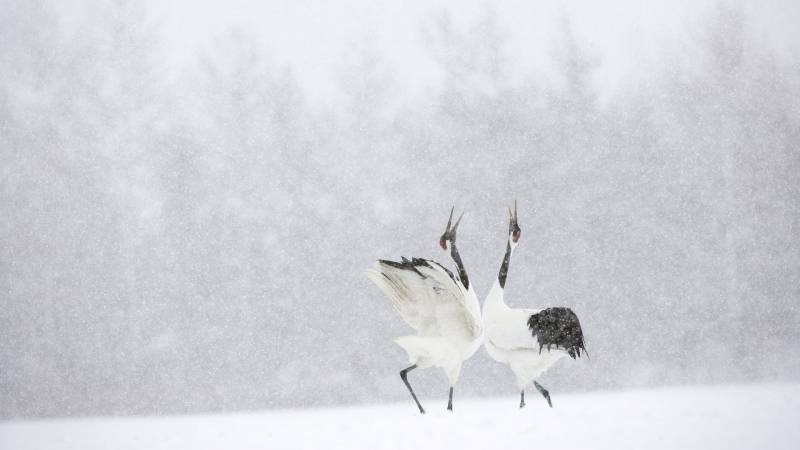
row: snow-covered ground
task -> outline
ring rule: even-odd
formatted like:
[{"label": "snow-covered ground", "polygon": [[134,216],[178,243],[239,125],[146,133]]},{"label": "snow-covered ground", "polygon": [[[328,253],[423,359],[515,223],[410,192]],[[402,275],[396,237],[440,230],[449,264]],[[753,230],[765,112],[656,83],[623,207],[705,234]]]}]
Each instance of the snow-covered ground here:
[{"label": "snow-covered ground", "polygon": [[775,384],[768,385],[671,388],[583,394],[553,394],[554,409],[550,409],[535,391],[527,395],[528,406],[520,411],[517,397],[479,400],[455,399],[455,414],[445,412],[445,400],[421,399],[428,410],[428,415],[419,416],[411,400],[402,404],[307,410],[289,410],[252,413],[189,416],[39,420],[0,423],[0,450],[115,449],[344,449],[447,448],[493,450],[518,448],[543,449],[800,449],[800,384]]}]

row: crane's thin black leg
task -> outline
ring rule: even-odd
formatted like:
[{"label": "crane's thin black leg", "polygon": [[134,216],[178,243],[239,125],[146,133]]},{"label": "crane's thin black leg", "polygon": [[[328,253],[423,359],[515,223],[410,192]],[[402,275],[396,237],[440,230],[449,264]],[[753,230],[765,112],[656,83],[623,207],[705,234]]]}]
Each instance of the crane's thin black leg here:
[{"label": "crane's thin black leg", "polygon": [[541,386],[538,382],[534,381],[534,384],[536,388],[544,397],[547,401],[550,407],[552,408],[552,404],[549,393],[545,388]]},{"label": "crane's thin black leg", "polygon": [[425,411],[418,400],[410,384],[407,379],[407,373],[412,370],[418,366],[415,364],[400,371],[400,376],[402,380],[408,389],[412,397],[419,409],[421,414],[425,414]]},{"label": "crane's thin black leg", "polygon": [[452,401],[454,388],[451,386],[449,390],[449,398],[447,408],[448,411],[453,411]]},{"label": "crane's thin black leg", "polygon": [[519,407],[522,408],[526,405],[524,397],[524,390],[525,389],[521,390],[521,396],[520,403]]}]

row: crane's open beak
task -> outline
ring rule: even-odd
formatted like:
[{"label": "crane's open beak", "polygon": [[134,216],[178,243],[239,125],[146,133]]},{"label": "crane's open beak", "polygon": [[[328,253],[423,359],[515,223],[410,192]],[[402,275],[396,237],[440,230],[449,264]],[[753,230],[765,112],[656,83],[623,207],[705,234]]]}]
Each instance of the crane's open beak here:
[{"label": "crane's open beak", "polygon": [[452,225],[452,220],[454,209],[454,205],[451,210],[446,229],[440,239],[440,245],[443,250],[447,250],[447,241],[455,242],[456,236],[456,232],[461,220],[463,217],[463,212],[458,218],[454,225]]}]

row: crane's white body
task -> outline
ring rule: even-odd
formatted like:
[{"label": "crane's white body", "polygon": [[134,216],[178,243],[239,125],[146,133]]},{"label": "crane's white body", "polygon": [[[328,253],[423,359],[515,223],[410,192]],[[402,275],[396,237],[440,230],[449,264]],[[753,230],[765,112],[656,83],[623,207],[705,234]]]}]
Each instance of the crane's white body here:
[{"label": "crane's white body", "polygon": [[390,299],[394,307],[406,323],[416,330],[416,335],[396,337],[395,342],[407,352],[410,363],[420,368],[441,367],[445,372],[452,387],[458,380],[463,362],[471,357],[481,345],[483,336],[483,324],[480,307],[472,285],[468,290],[442,266],[432,260],[421,260],[428,264],[416,266],[414,270],[405,270],[379,262],[367,272],[369,277]]},{"label": "crane's white body", "polygon": [[540,311],[536,309],[519,309],[511,308],[504,302],[504,290],[496,279],[483,305],[483,316],[485,331],[484,344],[488,354],[495,360],[508,365],[515,375],[518,387],[521,390],[534,379],[539,376],[561,358],[568,356],[567,352],[559,348],[541,351],[537,342],[533,337],[527,323],[529,318]]}]

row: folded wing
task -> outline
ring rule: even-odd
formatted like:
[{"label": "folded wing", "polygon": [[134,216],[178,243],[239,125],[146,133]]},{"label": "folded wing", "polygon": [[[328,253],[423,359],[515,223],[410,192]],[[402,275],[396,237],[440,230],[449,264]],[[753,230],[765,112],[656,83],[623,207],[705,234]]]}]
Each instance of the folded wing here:
[{"label": "folded wing", "polygon": [[528,320],[528,327],[538,344],[540,354],[545,347],[549,352],[552,347],[559,348],[565,351],[574,359],[581,356],[581,350],[586,353],[583,334],[578,317],[571,309],[564,307],[554,307],[542,310],[530,316]]},{"label": "folded wing", "polygon": [[501,318],[492,322],[490,331],[487,338],[496,346],[508,350],[530,350],[540,353],[544,351],[559,350],[565,352],[574,359],[581,356],[581,352],[586,352],[582,330],[577,316],[571,309],[563,307],[555,307],[541,310],[529,309],[509,309],[502,314]]}]

